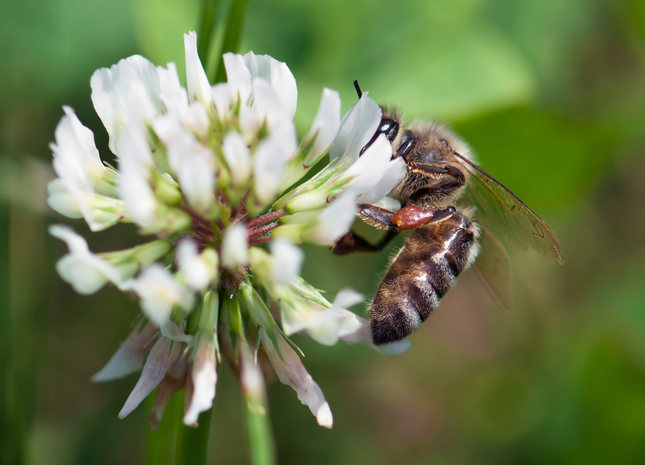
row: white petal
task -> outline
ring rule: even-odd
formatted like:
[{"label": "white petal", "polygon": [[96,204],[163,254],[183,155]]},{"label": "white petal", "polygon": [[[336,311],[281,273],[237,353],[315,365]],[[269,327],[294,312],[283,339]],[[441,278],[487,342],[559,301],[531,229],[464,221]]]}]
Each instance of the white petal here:
[{"label": "white petal", "polygon": [[331,346],[337,343],[339,339],[355,332],[361,328],[363,319],[345,308],[339,307],[338,302],[353,305],[362,301],[362,296],[350,290],[345,290],[340,293],[331,308],[325,308],[317,304],[309,303],[306,307],[302,306],[296,309],[283,309],[283,326],[287,335],[302,331],[306,331],[309,336],[320,344]]},{"label": "white petal", "polygon": [[256,132],[259,130],[261,121],[257,111],[253,108],[246,106],[241,106],[240,111],[239,122],[242,133],[247,141],[251,141],[255,136]]},{"label": "white petal", "polygon": [[269,359],[275,370],[278,377],[282,383],[291,386],[296,392],[299,400],[310,408],[311,412],[317,417],[318,424],[327,428],[332,428],[333,420],[329,406],[320,388],[306,370],[299,357],[296,353],[281,335],[277,334],[277,341],[279,346],[280,356],[267,336],[262,337],[262,344]]},{"label": "white petal", "polygon": [[356,192],[349,190],[338,198],[318,216],[318,225],[312,230],[311,235],[318,243],[326,245],[331,245],[342,235],[348,231],[354,220],[357,209],[356,202]]},{"label": "white petal", "polygon": [[54,156],[61,159],[69,169],[73,170],[75,177],[82,180],[87,183],[92,187],[106,169],[101,161],[98,150],[95,145],[93,132],[82,124],[71,107],[63,107],[65,114],[57,126],[55,133],[56,143],[51,145]]},{"label": "white petal", "polygon": [[267,55],[256,55],[251,51],[244,56],[244,61],[251,74],[252,78],[261,78],[267,81],[278,95],[284,109],[289,119],[293,119],[297,106],[297,99],[298,95],[296,82],[294,77],[286,64],[278,61]]},{"label": "white petal", "polygon": [[[77,217],[79,210],[92,230],[96,231],[107,228],[116,222],[120,217],[117,197],[118,193],[114,184],[116,175],[110,172],[102,163],[95,145],[92,132],[81,124],[71,108],[64,106],[65,114],[56,128],[56,143],[50,145],[54,156],[53,165],[60,179],[50,186],[50,196],[49,201],[53,208],[67,216]],[[114,214],[110,215],[110,206],[105,205],[97,206],[94,201],[97,197],[97,191],[108,203],[113,202]],[[104,197],[106,194],[112,198]]]},{"label": "white petal", "polygon": [[76,292],[87,295],[96,292],[109,281],[119,286],[123,285],[123,277],[117,269],[90,251],[84,238],[74,232],[71,228],[60,225],[50,225],[49,230],[50,234],[66,242],[70,253],[59,260],[56,265],[57,270],[63,280],[72,285]]},{"label": "white petal", "polygon": [[392,154],[392,147],[385,135],[380,135],[372,145],[367,149],[363,155],[344,172],[343,177],[355,177],[351,182],[352,188],[356,190],[359,194],[363,194],[372,190],[380,181],[389,165]]},{"label": "white petal", "polygon": [[202,291],[211,283],[214,274],[205,261],[201,259],[195,241],[187,238],[180,241],[177,250],[177,261],[179,269],[184,277],[186,281],[187,286],[196,291]]},{"label": "white petal", "polygon": [[179,343],[174,343],[170,351],[170,339],[161,336],[154,345],[145,363],[141,376],[133,390],[126,401],[122,409],[119,413],[118,417],[122,419],[134,410],[149,393],[161,382],[171,365],[177,360],[183,349],[183,345]]},{"label": "white petal", "polygon": [[364,92],[361,98],[346,114],[343,118],[340,124],[340,128],[330,151],[330,156],[331,160],[339,159],[339,163],[343,166],[349,166],[355,162],[359,157],[360,150],[370,141],[377,129],[381,118],[382,112],[379,106],[371,99]]},{"label": "white petal", "polygon": [[294,155],[296,148],[295,129],[292,124],[277,126],[273,131],[269,138],[262,141],[256,150],[254,156],[254,178],[255,180],[254,189],[257,196],[260,201],[267,204],[274,200],[281,182],[285,167],[290,158]]},{"label": "white petal", "polygon": [[168,320],[171,314],[172,310],[176,305],[188,310],[192,307],[193,301],[193,296],[190,291],[178,283],[172,274],[160,265],[155,263],[144,269],[138,277],[134,279],[131,285],[132,289],[141,297],[141,308],[149,319],[158,326],[164,325]]},{"label": "white petal", "polygon": [[318,111],[309,131],[307,138],[316,136],[310,156],[313,159],[327,149],[337,135],[340,125],[340,121],[341,101],[338,92],[325,88],[322,95],[320,105]]},{"label": "white petal", "polygon": [[278,95],[268,82],[263,79],[258,78],[254,78],[252,82],[253,94],[253,99],[252,108],[256,110],[260,119],[268,122],[270,130],[279,125],[284,124],[288,124],[292,121],[293,117],[289,115]]},{"label": "white petal", "polygon": [[289,284],[299,276],[301,267],[304,260],[304,254],[299,247],[287,241],[278,239],[271,243],[272,260],[271,269],[272,280],[278,284]]},{"label": "white petal", "polygon": [[184,34],[185,53],[186,63],[186,74],[189,100],[192,102],[196,100],[200,101],[205,105],[210,106],[212,103],[211,91],[209,82],[198,55],[197,46],[197,35],[193,30],[187,34]]},{"label": "white petal", "polygon": [[223,120],[226,116],[232,104],[237,101],[237,95],[235,95],[233,100],[232,94],[233,90],[232,86],[227,83],[220,83],[211,87],[211,96],[219,118]]},{"label": "white petal", "polygon": [[407,166],[401,157],[398,158],[387,163],[386,167],[378,183],[377,183],[369,190],[358,197],[358,202],[365,203],[375,203],[392,191],[405,177],[407,173]]},{"label": "white petal", "polygon": [[401,208],[401,202],[393,197],[386,196],[382,198],[377,202],[376,201],[376,205],[381,207],[395,212]]},{"label": "white petal", "polygon": [[47,185],[49,195],[47,201],[51,208],[69,218],[83,218],[79,205],[74,196],[70,193],[62,179],[57,178],[49,182]]},{"label": "white petal", "polygon": [[186,90],[181,86],[177,72],[175,63],[168,63],[167,68],[158,67],[157,70],[159,76],[160,88],[160,98],[170,112],[180,112],[185,110],[188,106],[188,98]]},{"label": "white petal", "polygon": [[248,261],[248,249],[247,228],[242,224],[235,224],[227,229],[224,236],[222,244],[222,264],[231,268],[235,268],[240,265],[245,265]]},{"label": "white petal", "polygon": [[106,382],[124,377],[134,372],[141,370],[146,355],[154,345],[148,343],[158,330],[152,323],[147,323],[143,329],[135,328],[104,367],[92,377],[92,382]]},{"label": "white petal", "polygon": [[224,139],[222,146],[224,157],[229,167],[234,182],[239,185],[247,181],[251,174],[252,165],[251,164],[251,155],[248,147],[243,137],[239,133],[233,132],[229,132]]},{"label": "white petal", "polygon": [[251,74],[245,63],[244,58],[240,55],[229,53],[223,54],[223,60],[226,71],[228,84],[231,86],[234,93],[239,95],[240,100],[243,106],[246,105],[251,94]]},{"label": "white petal", "polygon": [[346,288],[339,291],[335,299],[332,305],[343,308],[348,308],[363,302],[365,297],[361,294],[350,288]]},{"label": "white petal", "polygon": [[157,136],[163,143],[167,145],[180,134],[184,132],[184,130],[179,119],[179,116],[177,112],[171,112],[158,117],[152,122],[152,126]]},{"label": "white petal", "polygon": [[184,128],[200,136],[206,136],[210,123],[208,115],[204,106],[198,103],[192,103],[181,115],[181,121]]},{"label": "white petal", "polygon": [[160,98],[160,85],[157,70],[153,64],[139,55],[134,55],[118,63],[110,68],[101,68],[93,74],[90,83],[92,90],[92,99],[94,106],[110,137],[109,146],[112,151],[116,153],[117,142],[123,129],[130,124],[139,125],[145,121],[150,121],[165,110],[165,106]]},{"label": "white petal", "polygon": [[329,429],[331,429],[333,425],[333,416],[329,404],[326,402],[320,406],[316,414],[317,421],[319,425]]},{"label": "white petal", "polygon": [[196,349],[192,371],[192,377],[194,389],[191,401],[185,413],[183,420],[184,424],[191,425],[196,423],[200,413],[206,411],[212,407],[216,391],[217,374],[216,367],[216,359],[214,349],[211,343],[203,343]]},{"label": "white petal", "polygon": [[57,261],[56,266],[56,270],[63,280],[71,285],[76,292],[83,295],[89,295],[96,292],[106,285],[108,281],[107,277],[103,274],[93,265],[72,255],[68,254]]},{"label": "white petal", "polygon": [[143,227],[147,227],[151,225],[156,217],[157,205],[157,200],[148,182],[149,174],[153,163],[151,151],[144,134],[135,126],[130,126],[124,132],[118,147],[120,158],[119,166],[122,178],[119,186],[121,197],[125,202],[126,212],[136,223]]},{"label": "white petal", "polygon": [[215,165],[214,156],[211,150],[197,141],[193,135],[187,132],[181,132],[174,137],[168,146],[168,161],[171,167],[176,174],[180,185],[190,204],[202,214],[213,206],[215,179]]}]

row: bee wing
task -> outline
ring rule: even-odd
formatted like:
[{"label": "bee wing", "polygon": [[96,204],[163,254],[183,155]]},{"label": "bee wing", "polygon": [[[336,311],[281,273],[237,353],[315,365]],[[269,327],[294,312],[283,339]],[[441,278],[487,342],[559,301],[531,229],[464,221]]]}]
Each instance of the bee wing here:
[{"label": "bee wing", "polygon": [[544,221],[509,190],[469,160],[458,153],[453,152],[465,165],[471,176],[466,193],[467,199],[472,205],[477,207],[476,217],[479,224],[486,228],[504,242],[509,240],[522,250],[532,248],[547,258],[562,265],[564,261],[559,242],[554,233]]},{"label": "bee wing", "polygon": [[474,265],[474,268],[481,282],[493,300],[502,308],[509,310],[513,307],[512,278],[510,261],[507,253],[504,247],[494,235],[485,227],[481,227],[481,234],[479,241],[481,248]]}]

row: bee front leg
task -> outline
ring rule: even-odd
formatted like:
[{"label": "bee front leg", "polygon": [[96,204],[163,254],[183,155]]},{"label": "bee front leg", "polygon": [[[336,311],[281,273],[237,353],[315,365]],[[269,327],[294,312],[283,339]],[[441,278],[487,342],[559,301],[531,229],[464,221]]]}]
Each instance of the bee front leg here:
[{"label": "bee front leg", "polygon": [[362,237],[351,230],[337,240],[335,245],[331,249],[334,254],[341,255],[347,254],[353,252],[373,252],[382,250],[398,234],[398,230],[392,221],[396,212],[371,204],[359,204],[359,208],[357,214],[363,221],[376,228],[388,230],[388,232],[377,244],[372,244]]}]

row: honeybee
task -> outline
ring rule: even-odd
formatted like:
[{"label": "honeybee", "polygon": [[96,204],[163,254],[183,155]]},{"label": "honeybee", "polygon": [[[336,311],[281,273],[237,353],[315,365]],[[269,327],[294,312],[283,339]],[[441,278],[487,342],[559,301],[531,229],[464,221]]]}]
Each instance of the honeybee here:
[{"label": "honeybee", "polygon": [[415,331],[439,304],[440,300],[455,283],[457,276],[472,265],[495,301],[507,309],[512,303],[510,262],[504,245],[509,241],[522,249],[532,248],[550,260],[563,264],[563,257],[557,237],[545,222],[509,190],[475,164],[468,146],[449,127],[435,123],[417,123],[402,131],[400,116],[390,114],[383,108],[383,116],[375,135],[362,151],[383,133],[393,145],[393,157],[402,157],[408,167],[406,176],[390,195],[401,201],[401,208],[397,211],[370,204],[359,204],[358,216],[371,226],[389,231],[380,242],[373,245],[351,231],[340,238],[331,250],[340,255],[355,251],[374,251],[382,249],[398,232],[414,229],[413,233],[400,251],[396,255],[369,308],[371,337],[376,346],[405,338]]}]

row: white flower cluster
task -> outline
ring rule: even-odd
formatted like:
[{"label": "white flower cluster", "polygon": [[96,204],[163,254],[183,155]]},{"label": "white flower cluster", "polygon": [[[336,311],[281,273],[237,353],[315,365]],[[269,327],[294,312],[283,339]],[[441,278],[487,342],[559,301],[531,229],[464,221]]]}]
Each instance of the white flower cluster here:
[{"label": "white flower cluster", "polygon": [[[348,230],[354,218],[357,201],[376,202],[398,184],[406,172],[402,160],[392,160],[392,147],[382,134],[359,158],[359,154],[375,133],[381,117],[381,108],[365,95],[340,119],[340,100],[337,92],[325,88],[315,120],[300,143],[293,123],[297,102],[297,84],[287,65],[268,56],[225,54],[224,59],[228,82],[210,86],[197,53],[195,32],[185,35],[187,89],[181,87],[174,63],[158,68],[141,56],[132,56],[107,69],[98,69],[91,78],[93,104],[109,135],[109,148],[117,157],[118,170],[101,160],[91,131],[83,126],[71,108],[65,107],[52,148],[57,178],[48,185],[50,207],[70,218],[84,218],[92,231],[104,230],[120,222],[136,223],[142,235],[156,235],[156,240],[127,250],[93,254],[82,237],[66,226],[51,226],[50,234],[66,242],[70,252],[57,262],[58,273],[80,294],[92,294],[108,283],[139,297],[144,318],[105,367],[93,377],[95,381],[112,380],[142,369],[141,377],[118,416],[128,415],[157,385],[159,389],[150,422],[157,424],[171,395],[182,386],[187,390],[184,423],[195,424],[200,413],[212,407],[217,377],[217,365],[223,356],[235,366],[247,399],[265,388],[252,348],[262,348],[282,382],[293,387],[323,427],[332,427],[332,414],[321,390],[305,369],[288,336],[301,331],[322,344],[331,345],[340,340],[370,344],[366,320],[345,309],[362,299],[354,291],[341,291],[332,304],[299,276],[303,255],[295,244],[306,242],[329,245]],[[329,152],[330,163],[305,183],[297,183]],[[405,341],[385,350],[400,351],[407,349]]]}]

